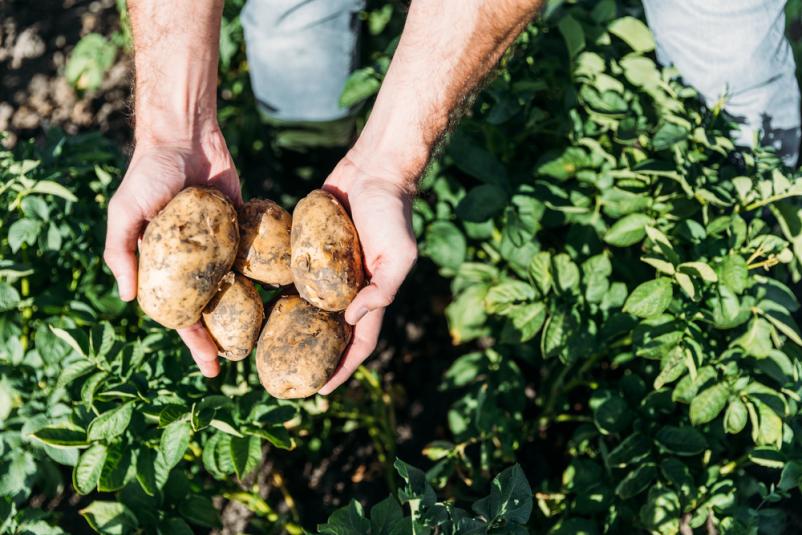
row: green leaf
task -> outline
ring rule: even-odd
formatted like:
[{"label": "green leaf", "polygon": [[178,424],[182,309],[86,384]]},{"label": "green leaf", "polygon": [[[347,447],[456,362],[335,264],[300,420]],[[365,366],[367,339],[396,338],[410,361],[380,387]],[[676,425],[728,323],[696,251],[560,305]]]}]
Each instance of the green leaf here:
[{"label": "green leaf", "polygon": [[189,495],[186,500],[180,503],[178,509],[180,514],[190,522],[203,527],[214,529],[220,527],[221,523],[220,516],[210,499],[203,496],[195,495]]},{"label": "green leaf", "polygon": [[656,463],[649,462],[642,464],[627,474],[625,478],[617,485],[615,492],[622,500],[628,500],[641,493],[647,489],[658,475]]},{"label": "green leaf", "polygon": [[499,314],[504,314],[512,309],[513,303],[523,301],[528,301],[534,299],[535,295],[534,289],[528,284],[524,282],[515,280],[506,280],[490,288],[485,297],[485,307],[488,313]]},{"label": "green leaf", "polygon": [[780,447],[782,443],[783,427],[783,422],[781,416],[776,413],[770,406],[759,399],[750,396],[750,402],[756,407],[759,418],[759,425],[755,442],[759,445],[770,445]]},{"label": "green leaf", "polygon": [[465,237],[455,225],[446,221],[436,221],[427,228],[425,242],[422,252],[431,258],[437,265],[454,270],[458,269],[465,259],[467,248]]},{"label": "green leaf", "polygon": [[108,447],[108,452],[98,484],[98,490],[102,492],[113,492],[122,489],[129,479],[129,471],[132,466],[132,456],[130,446],[121,442],[116,442]]},{"label": "green leaf", "polygon": [[520,342],[522,343],[531,340],[539,332],[545,321],[546,317],[546,309],[545,304],[538,302],[517,306],[510,316],[515,327],[521,334]]},{"label": "green leaf", "polygon": [[543,251],[535,254],[532,259],[529,266],[529,273],[533,281],[537,287],[544,296],[548,294],[552,286],[553,280],[551,269],[551,254],[547,252]]},{"label": "green leaf", "polygon": [[731,254],[724,257],[718,267],[718,274],[720,281],[735,293],[740,294],[747,288],[749,280],[747,263],[742,256],[735,254]]},{"label": "green leaf", "polygon": [[210,426],[232,436],[241,438],[244,436],[238,431],[230,424],[225,421],[217,419],[212,419],[209,423]]},{"label": "green leaf", "polygon": [[120,502],[102,501],[96,500],[84,509],[80,510],[80,514],[84,517],[92,528],[97,532],[104,535],[122,535],[131,533],[139,527],[137,518],[130,509]]},{"label": "green leaf", "polygon": [[778,486],[780,490],[787,491],[791,490],[795,488],[799,488],[802,483],[802,462],[795,460],[788,462],[783,468]]},{"label": "green leaf", "polygon": [[787,313],[787,311],[775,308],[772,308],[764,312],[764,317],[776,328],[796,344],[802,347],[802,334],[800,334],[799,328],[791,315]]},{"label": "green leaf", "polygon": [[124,433],[129,425],[133,411],[134,402],[130,401],[116,408],[106,412],[95,418],[90,424],[87,431],[87,439],[90,441],[105,440],[109,440]]},{"label": "green leaf", "polygon": [[744,403],[739,399],[733,399],[730,402],[725,413],[724,420],[724,427],[726,432],[732,434],[737,434],[743,430],[747,422],[747,409]]},{"label": "green leaf", "polygon": [[756,317],[750,323],[745,333],[734,342],[741,346],[748,354],[757,358],[764,358],[768,356],[773,347],[771,336],[771,326],[766,320]]},{"label": "green leaf", "polygon": [[241,479],[258,467],[261,457],[261,442],[259,438],[254,436],[239,438],[233,436],[230,440],[230,450],[231,460],[238,478]]},{"label": "green leaf", "polygon": [[16,309],[20,301],[20,296],[16,288],[5,282],[0,281],[0,312],[3,312]]},{"label": "green leaf", "polygon": [[409,532],[408,525],[405,521],[403,511],[400,505],[395,497],[391,495],[374,505],[370,510],[371,535],[405,535]]},{"label": "green leaf", "polygon": [[781,469],[784,467],[786,459],[782,453],[773,447],[761,446],[754,448],[749,454],[749,460],[757,465],[774,469]]},{"label": "green leaf", "polygon": [[59,183],[47,180],[41,180],[36,182],[31,190],[32,193],[53,195],[64,199],[71,202],[77,202],[78,198],[68,189]]},{"label": "green leaf", "polygon": [[664,122],[657,130],[652,140],[652,143],[654,150],[659,151],[667,150],[688,137],[689,133],[687,129],[673,123],[668,122]]},{"label": "green leaf", "polygon": [[87,435],[86,431],[80,428],[72,426],[64,426],[62,427],[45,427],[31,434],[31,437],[54,447],[66,447],[87,446]]},{"label": "green leaf", "polygon": [[639,432],[635,432],[620,442],[609,454],[607,458],[609,465],[617,467],[623,467],[630,464],[638,463],[650,453],[652,442],[646,436]]},{"label": "green leaf", "polygon": [[359,502],[352,500],[348,505],[336,510],[329,518],[326,523],[318,526],[318,533],[321,535],[363,535],[371,533],[371,523],[365,516],[363,508]]},{"label": "green leaf", "polygon": [[538,174],[552,177],[561,181],[576,176],[577,172],[588,167],[592,167],[592,161],[584,149],[577,147],[568,147],[560,153],[549,153],[539,164],[537,171]]},{"label": "green leaf", "polygon": [[8,230],[8,243],[12,253],[17,253],[23,244],[34,245],[42,227],[42,222],[37,220],[23,218],[12,223]]},{"label": "green leaf", "polygon": [[644,53],[654,50],[655,46],[654,40],[651,32],[647,26],[639,19],[630,16],[626,16],[615,20],[608,25],[608,31],[622,40],[630,46],[635,52]]},{"label": "green leaf", "polygon": [[456,214],[458,218],[466,221],[479,223],[488,220],[501,212],[507,204],[508,197],[504,190],[497,186],[492,184],[482,184],[470,190],[464,198],[459,203],[456,208]]},{"label": "green leaf", "polygon": [[690,403],[696,395],[700,388],[704,386],[709,382],[717,378],[717,371],[711,366],[704,366],[698,370],[695,378],[690,375],[686,375],[676,386],[672,394],[672,400],[685,403]]},{"label": "green leaf", "polygon": [[187,448],[191,437],[191,427],[190,422],[183,420],[178,420],[168,425],[165,429],[161,437],[160,444],[160,451],[167,466],[171,468],[178,464]]},{"label": "green leaf", "polygon": [[707,446],[704,436],[698,431],[691,427],[678,427],[669,425],[661,428],[657,433],[655,437],[657,443],[666,450],[677,455],[687,456],[696,455],[702,452]]},{"label": "green leaf", "polygon": [[78,461],[73,470],[72,478],[74,487],[77,492],[84,495],[88,494],[96,489],[107,455],[107,449],[105,445],[99,443],[93,445],[82,453]]},{"label": "green leaf", "polygon": [[686,364],[685,352],[683,346],[677,345],[667,354],[662,365],[662,369],[654,381],[653,386],[657,390],[681,377],[687,367]]},{"label": "green leaf", "polygon": [[633,245],[643,240],[646,235],[646,226],[653,222],[652,218],[645,214],[639,213],[632,213],[617,221],[612,227],[610,227],[604,235],[604,241],[609,244],[620,247],[625,247]]},{"label": "green leaf", "polygon": [[614,394],[606,399],[594,409],[594,422],[603,434],[615,433],[623,431],[629,424],[631,420],[630,411],[624,399]]},{"label": "green leaf", "polygon": [[339,106],[342,108],[349,108],[371,97],[377,93],[381,84],[376,74],[375,70],[371,67],[366,67],[353,71],[347,80],[339,98]]},{"label": "green leaf", "polygon": [[477,501],[473,505],[473,511],[487,519],[490,524],[496,524],[503,520],[508,524],[514,524],[524,525],[528,522],[533,506],[533,501],[531,488],[520,465],[516,464],[506,469],[494,478],[491,484],[490,495]]},{"label": "green leaf", "polygon": [[554,277],[557,283],[557,287],[563,292],[569,292],[578,287],[580,279],[580,274],[578,266],[572,260],[568,254],[561,253],[553,256],[553,271]]},{"label": "green leaf", "polygon": [[100,88],[106,72],[113,64],[117,54],[117,46],[98,33],[89,33],[81,38],[70,54],[64,72],[65,77],[71,85],[80,90],[94,90]]},{"label": "green leaf", "polygon": [[488,290],[486,286],[477,284],[470,287],[460,294],[446,308],[446,315],[452,340],[455,345],[469,341],[485,334],[488,330],[486,323],[487,316],[485,312],[484,299]]},{"label": "green leaf", "polygon": [[577,56],[579,52],[585,48],[585,35],[581,24],[569,14],[561,18],[558,24],[558,29],[562,35],[569,53],[569,57],[573,58]]},{"label": "green leaf", "polygon": [[723,383],[719,383],[706,389],[694,397],[690,405],[690,420],[693,425],[700,425],[711,421],[716,418],[726,405],[730,392],[729,387]]},{"label": "green leaf", "polygon": [[634,289],[627,299],[624,305],[623,311],[641,318],[648,318],[657,316],[667,309],[671,302],[673,295],[672,285],[669,278],[661,278],[643,283]]},{"label": "green leaf", "polygon": [[677,268],[678,270],[701,278],[704,282],[714,283],[718,281],[717,273],[706,263],[696,261],[698,262],[687,262],[680,264]]}]

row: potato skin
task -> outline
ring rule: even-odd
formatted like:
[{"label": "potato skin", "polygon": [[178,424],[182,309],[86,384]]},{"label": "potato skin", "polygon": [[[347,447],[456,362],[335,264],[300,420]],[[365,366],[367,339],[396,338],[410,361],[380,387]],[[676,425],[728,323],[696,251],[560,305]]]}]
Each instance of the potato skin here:
[{"label": "potato skin", "polygon": [[342,314],[320,310],[296,295],[286,295],[276,302],[259,339],[256,354],[257,371],[262,384],[272,396],[283,399],[301,398],[313,395],[326,383],[338,365],[340,358],[350,339],[352,328],[345,321]]},{"label": "potato skin", "polygon": [[329,311],[342,311],[349,305],[363,285],[364,279],[362,252],[357,232],[349,216],[334,196],[324,190],[315,190],[297,204],[293,213],[291,236],[291,264],[294,283],[300,295],[309,302],[321,309]]},{"label": "potato skin", "polygon": [[291,215],[274,201],[263,199],[252,199],[238,209],[238,219],[240,231],[240,242],[234,266],[236,270],[250,278],[268,285],[281,286],[292,283],[292,274],[290,266],[290,245]]},{"label": "potato skin", "polygon": [[199,321],[203,309],[214,295],[223,276],[230,270],[236,254],[239,235],[235,210],[221,191],[208,187],[188,187],[174,197],[147,226],[140,245],[138,280],[138,302],[145,313],[163,326],[174,329],[187,327]]},{"label": "potato skin", "polygon": [[246,358],[251,352],[258,338],[264,319],[264,305],[256,288],[250,279],[230,271],[221,281],[219,290],[205,308],[202,314],[203,322],[218,347],[219,355],[229,360],[236,361]]}]

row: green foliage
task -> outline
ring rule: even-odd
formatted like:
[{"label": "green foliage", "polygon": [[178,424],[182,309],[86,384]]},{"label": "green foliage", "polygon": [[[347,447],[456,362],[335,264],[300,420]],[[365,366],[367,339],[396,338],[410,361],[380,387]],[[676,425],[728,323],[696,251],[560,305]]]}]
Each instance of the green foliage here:
[{"label": "green foliage", "polygon": [[[540,512],[530,524],[538,533],[617,532],[636,528],[661,535],[710,524],[726,534],[786,525],[790,483],[780,490],[781,472],[796,469],[786,461],[800,456],[798,424],[800,332],[795,319],[799,306],[791,288],[799,272],[794,239],[799,215],[780,203],[802,193],[802,182],[769,152],[736,150],[728,136],[728,117],[702,108],[694,91],[680,84],[676,71],[655,64],[653,36],[639,18],[623,15],[614,1],[551,8],[547,21],[530,27],[451,139],[444,156],[426,175],[422,202],[415,203],[415,227],[422,251],[450,280],[454,298],[446,312],[453,341],[468,347],[445,374],[442,388],[458,396],[447,418],[454,442],[437,441],[424,451],[435,464],[426,475],[438,488],[474,487],[510,462],[528,462]],[[568,460],[561,479],[540,472],[552,459],[530,460],[518,452],[542,449],[550,442],[560,443]]]},{"label": "green foliage", "polygon": [[[279,475],[282,461],[296,455],[313,464],[344,434],[365,428],[391,493],[366,502],[350,501],[316,528],[321,534],[524,533],[677,533],[714,528],[720,533],[781,533],[795,526],[802,472],[799,304],[794,291],[801,272],[800,178],[768,151],[744,151],[732,146],[727,117],[702,107],[696,94],[655,63],[653,40],[634,2],[550,2],[546,17],[526,30],[423,178],[412,218],[421,253],[450,281],[452,298],[444,313],[452,340],[462,352],[443,373],[439,396],[448,406],[442,427],[411,431],[433,439],[424,449],[426,472],[396,459],[392,391],[364,368],[356,373],[356,394],[288,403],[263,394],[250,361],[225,365],[222,378],[205,382],[178,340],[119,300],[101,258],[105,208],[122,170],[121,156],[100,137],[51,135],[0,155],[0,271],[0,533],[56,533],[78,514],[99,533],[204,533],[222,525],[217,504],[236,501],[252,513],[251,531],[299,533],[313,527],[292,508],[288,489],[276,480],[284,501],[259,494],[259,473],[268,460]],[[238,162],[277,148],[264,143],[252,105],[238,13],[243,1],[227,2],[221,34],[221,126]],[[386,71],[404,13],[387,2],[373,2],[364,14],[370,49],[342,94],[344,104],[370,103]],[[103,80],[98,67],[111,49],[99,42],[70,59],[73,83]],[[38,505],[65,494],[79,507],[46,509]]]},{"label": "green foliage", "polygon": [[[139,528],[148,530],[169,521],[212,527],[220,522],[210,501],[209,482],[243,479],[258,467],[265,444],[289,450],[295,445],[283,424],[295,416],[296,408],[278,402],[259,389],[244,388],[251,370],[232,370],[227,384],[212,392],[196,371],[176,336],[141,318],[134,307],[119,301],[101,258],[103,234],[94,222],[103,219],[114,175],[119,175],[119,158],[106,142],[95,135],[66,138],[54,132],[44,147],[22,146],[16,153],[0,152],[1,197],[7,209],[0,217],[0,270],[2,277],[0,328],[0,492],[17,530],[32,530],[30,522],[12,512],[35,493],[54,496],[68,484],[80,495],[103,494],[80,511],[91,527],[102,533],[128,533]],[[207,455],[209,443],[227,445]]]},{"label": "green foliage", "polygon": [[118,49],[117,45],[100,34],[90,33],[83,37],[71,52],[65,68],[65,77],[72,86],[80,90],[95,90],[99,89],[103,81],[105,73],[111,68],[117,55]]}]

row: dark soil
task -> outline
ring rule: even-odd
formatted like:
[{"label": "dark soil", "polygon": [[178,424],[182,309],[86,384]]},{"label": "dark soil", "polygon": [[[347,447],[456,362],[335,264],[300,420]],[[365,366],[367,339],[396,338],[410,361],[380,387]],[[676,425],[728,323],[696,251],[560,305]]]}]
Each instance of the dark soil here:
[{"label": "dark soil", "polygon": [[98,130],[124,145],[130,138],[128,111],[131,61],[124,53],[118,54],[116,63],[107,74],[100,90],[78,94],[62,76],[69,53],[82,36],[94,31],[108,37],[118,30],[119,20],[114,0],[0,0],[0,132],[5,132],[4,146],[13,146],[19,138],[40,137],[48,128],[59,127],[71,134],[84,130]]}]

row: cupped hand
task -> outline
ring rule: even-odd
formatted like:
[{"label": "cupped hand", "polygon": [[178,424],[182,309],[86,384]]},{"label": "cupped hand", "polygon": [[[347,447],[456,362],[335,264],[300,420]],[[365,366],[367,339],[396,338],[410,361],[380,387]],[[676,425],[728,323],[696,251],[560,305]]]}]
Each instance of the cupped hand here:
[{"label": "cupped hand", "polygon": [[[181,142],[173,145],[153,142],[138,142],[122,183],[109,202],[104,259],[117,281],[120,298],[125,301],[134,300],[137,292],[137,243],[147,223],[181,190],[190,185],[209,185],[218,188],[238,207],[242,203],[239,178],[222,135],[217,127],[213,127],[197,141]],[[188,348],[204,376],[213,377],[219,373],[216,345],[202,325],[198,323],[177,331]]]},{"label": "cupped hand", "polygon": [[412,192],[404,186],[403,178],[384,168],[372,168],[346,156],[337,166],[325,182],[324,188],[336,196],[349,209],[362,245],[366,272],[369,284],[362,289],[345,311],[345,320],[354,326],[352,340],[333,376],[318,392],[326,396],[347,380],[358,367],[375,349],[382,323],[385,308],[392,303],[398,290],[417,259],[417,246],[411,223]]}]

